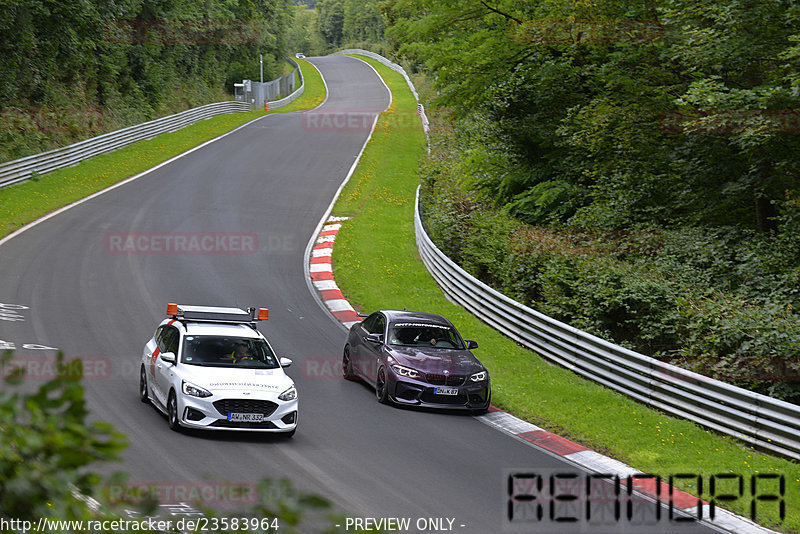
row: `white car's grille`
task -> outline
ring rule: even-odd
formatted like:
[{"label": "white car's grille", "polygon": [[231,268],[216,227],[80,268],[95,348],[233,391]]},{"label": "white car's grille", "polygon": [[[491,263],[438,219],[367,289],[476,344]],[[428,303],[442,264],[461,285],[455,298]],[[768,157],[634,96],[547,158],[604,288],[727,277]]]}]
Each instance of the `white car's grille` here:
[{"label": "white car's grille", "polygon": [[279,405],[270,401],[261,400],[239,399],[223,399],[213,403],[215,408],[224,416],[230,413],[253,413],[262,414],[266,417],[272,414]]}]

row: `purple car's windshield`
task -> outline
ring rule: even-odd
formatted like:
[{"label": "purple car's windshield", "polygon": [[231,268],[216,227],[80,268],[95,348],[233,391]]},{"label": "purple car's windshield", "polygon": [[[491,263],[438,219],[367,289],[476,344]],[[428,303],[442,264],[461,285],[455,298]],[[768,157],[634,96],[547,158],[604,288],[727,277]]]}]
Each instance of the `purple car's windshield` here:
[{"label": "purple car's windshield", "polygon": [[451,327],[443,325],[424,323],[414,323],[407,322],[392,324],[389,329],[389,344],[396,346],[442,348],[463,350],[464,346],[458,333]]}]

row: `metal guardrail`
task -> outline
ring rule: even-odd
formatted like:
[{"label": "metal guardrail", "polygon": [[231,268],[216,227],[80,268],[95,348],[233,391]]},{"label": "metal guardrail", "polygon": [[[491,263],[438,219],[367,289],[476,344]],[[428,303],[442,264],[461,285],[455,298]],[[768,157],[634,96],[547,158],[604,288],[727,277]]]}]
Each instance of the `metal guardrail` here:
[{"label": "metal guardrail", "polygon": [[34,172],[41,174],[76,165],[86,159],[124,147],[138,141],[152,138],[160,134],[175,131],[201,120],[221,114],[250,111],[250,104],[239,102],[221,102],[210,104],[158,119],[118,130],[88,139],[63,147],[0,164],[0,187],[6,186],[28,180]]},{"label": "metal guardrail", "polygon": [[[42,175],[52,171],[77,165],[82,161],[98,155],[119,149],[138,141],[150,139],[160,134],[175,131],[201,120],[222,114],[251,111],[251,103],[230,101],[210,104],[104,134],[63,147],[0,164],[0,188],[28,180],[34,172]],[[304,90],[304,80],[298,64],[290,58],[286,58],[300,74],[300,87],[287,97],[269,103],[269,109],[276,109],[285,106],[301,95]]]},{"label": "metal guardrail", "polygon": [[586,378],[615,390],[638,401],[672,415],[693,421],[703,426],[737,438],[754,447],[794,459],[800,459],[800,406],[730,385],[629,350],[550,318],[500,293],[468,274],[437,248],[428,235],[423,224],[420,205],[420,191],[418,187],[415,212],[415,230],[418,249],[425,266],[449,298],[459,303],[485,322],[519,343],[546,358]]},{"label": "metal guardrail", "polygon": [[291,58],[287,58],[287,61],[295,67],[291,74],[286,76],[294,76],[295,70],[298,74],[300,79],[300,86],[293,92],[285,98],[268,102],[270,110],[277,109],[287,105],[303,94],[304,90],[304,77],[298,63]]}]

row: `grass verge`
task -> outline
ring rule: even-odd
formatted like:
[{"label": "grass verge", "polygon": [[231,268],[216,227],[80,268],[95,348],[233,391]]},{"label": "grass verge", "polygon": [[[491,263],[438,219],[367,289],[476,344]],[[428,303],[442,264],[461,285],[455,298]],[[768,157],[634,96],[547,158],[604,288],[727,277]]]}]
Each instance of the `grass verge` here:
[{"label": "grass verge", "polygon": [[26,224],[52,211],[107,187],[128,177],[137,174],[254,119],[268,114],[288,112],[314,108],[324,100],[325,90],[321,75],[308,61],[298,59],[305,81],[305,90],[299,98],[285,107],[267,112],[260,110],[216,116],[199,122],[175,132],[162,134],[152,139],[138,142],[113,152],[97,156],[73,167],[51,172],[38,179],[0,189],[0,237],[5,236]]},{"label": "grass verge", "polygon": [[[702,477],[702,492],[693,481],[674,484],[709,501],[715,497],[709,493],[711,476],[735,474],[743,477],[744,494],[723,507],[749,518],[752,510],[751,476],[776,474],[785,476],[785,519],[780,518],[778,502],[757,501],[757,521],[764,526],[787,532],[800,532],[800,467],[797,463],[752,451],[733,439],[715,434],[688,421],[672,418],[580,377],[567,370],[547,364],[536,354],[523,348],[445,298],[419,259],[414,237],[413,214],[418,165],[425,152],[425,139],[416,112],[416,103],[401,75],[370,59],[360,57],[376,68],[393,92],[393,102],[389,110],[382,114],[358,167],[334,208],[333,215],[353,217],[338,235],[333,260],[337,283],[351,302],[365,312],[381,309],[415,309],[445,314],[467,338],[479,340],[478,356],[492,373],[493,404],[520,417],[615,458],[645,472],[665,477],[686,473]],[[717,480],[716,494],[738,494],[738,479]],[[777,481],[759,480],[758,495],[779,494]]]}]

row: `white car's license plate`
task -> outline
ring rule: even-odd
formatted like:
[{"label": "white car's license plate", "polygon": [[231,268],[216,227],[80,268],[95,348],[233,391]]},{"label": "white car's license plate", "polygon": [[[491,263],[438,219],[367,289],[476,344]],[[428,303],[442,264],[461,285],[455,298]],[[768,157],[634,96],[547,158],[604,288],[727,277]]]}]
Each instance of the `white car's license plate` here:
[{"label": "white car's license plate", "polygon": [[446,395],[455,396],[459,393],[458,392],[457,388],[446,388],[439,387],[435,388],[434,393],[438,395]]},{"label": "white car's license plate", "polygon": [[228,421],[235,422],[262,422],[263,420],[264,414],[258,413],[228,413]]}]

